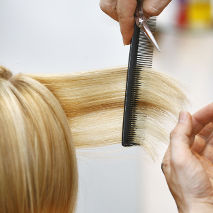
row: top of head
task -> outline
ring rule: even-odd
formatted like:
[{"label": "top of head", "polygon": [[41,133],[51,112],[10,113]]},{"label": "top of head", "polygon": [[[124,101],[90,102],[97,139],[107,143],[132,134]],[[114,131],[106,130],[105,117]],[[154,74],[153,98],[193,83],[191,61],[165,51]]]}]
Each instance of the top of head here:
[{"label": "top of head", "polygon": [[9,80],[12,76],[12,72],[6,68],[2,66],[0,66],[0,77],[6,79],[4,80]]}]

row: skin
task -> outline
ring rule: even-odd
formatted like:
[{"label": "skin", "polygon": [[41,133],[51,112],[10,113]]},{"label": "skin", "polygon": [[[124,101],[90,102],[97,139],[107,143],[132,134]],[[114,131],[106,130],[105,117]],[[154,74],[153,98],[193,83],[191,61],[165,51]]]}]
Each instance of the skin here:
[{"label": "skin", "polygon": [[179,120],[175,128],[171,133],[170,144],[167,150],[162,163],[162,168],[169,188],[175,200],[180,213],[206,213],[213,212],[213,102],[197,112],[192,116],[187,112],[181,112],[179,116]]},{"label": "skin", "polygon": [[[104,13],[105,12],[108,15],[115,20],[119,22],[120,26],[120,30],[123,38],[123,43],[126,45],[130,44],[132,36],[133,36],[135,19],[134,20],[134,15],[136,8],[137,4],[137,0],[100,0],[100,7]],[[146,17],[156,16],[160,14],[163,10],[170,2],[172,0],[143,0],[143,11]]]}]

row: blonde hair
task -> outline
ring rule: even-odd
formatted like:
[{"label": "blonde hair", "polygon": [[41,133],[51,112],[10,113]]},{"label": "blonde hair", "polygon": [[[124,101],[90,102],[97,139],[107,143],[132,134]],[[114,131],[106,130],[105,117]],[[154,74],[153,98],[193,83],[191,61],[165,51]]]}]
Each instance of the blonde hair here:
[{"label": "blonde hair", "polygon": [[[78,183],[77,163],[74,148],[102,146],[121,142],[122,120],[126,78],[126,68],[120,68],[88,72],[66,75],[42,75],[18,74],[14,76],[5,67],[0,67],[0,185],[0,212],[16,213],[45,213],[49,212],[62,213],[74,212],[76,204]],[[185,101],[185,97],[182,91],[177,87],[177,83],[166,76],[152,71],[142,71],[139,107],[137,108],[138,118],[137,142],[152,153],[153,146],[153,137],[162,140],[166,139],[169,131],[161,124],[163,119],[175,118]]]},{"label": "blonde hair", "polygon": [[0,212],[17,213],[39,213],[74,212],[77,194],[77,188],[78,178],[75,152],[72,142],[68,122],[59,102],[48,89],[37,81],[31,78],[21,74],[11,77],[11,73],[8,70],[1,68],[0,89],[0,186]]},{"label": "blonde hair", "polygon": [[[78,73],[67,75],[28,75],[47,87],[55,96],[59,101],[65,112],[69,123],[72,134],[72,141],[77,148],[87,148],[107,145],[121,143],[121,139],[123,115],[123,111],[126,83],[126,67],[117,68]],[[154,155],[156,145],[159,144],[159,140],[162,142],[168,142],[169,124],[175,122],[180,111],[187,105],[187,99],[177,81],[164,74],[156,72],[151,69],[148,69],[141,72],[140,82],[141,86],[139,92],[139,100],[137,109],[137,121],[136,142],[146,149],[149,153]]]}]

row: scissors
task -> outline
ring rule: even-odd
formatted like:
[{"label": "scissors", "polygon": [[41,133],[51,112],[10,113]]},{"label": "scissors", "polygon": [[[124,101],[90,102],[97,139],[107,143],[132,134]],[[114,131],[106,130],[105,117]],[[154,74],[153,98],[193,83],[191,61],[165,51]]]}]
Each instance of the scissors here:
[{"label": "scissors", "polygon": [[139,3],[136,10],[135,17],[136,25],[142,30],[143,30],[144,33],[147,38],[153,45],[159,52],[160,50],[160,49],[156,40],[155,39],[155,38],[152,33],[147,23],[147,19],[144,15],[142,9],[141,4]]}]

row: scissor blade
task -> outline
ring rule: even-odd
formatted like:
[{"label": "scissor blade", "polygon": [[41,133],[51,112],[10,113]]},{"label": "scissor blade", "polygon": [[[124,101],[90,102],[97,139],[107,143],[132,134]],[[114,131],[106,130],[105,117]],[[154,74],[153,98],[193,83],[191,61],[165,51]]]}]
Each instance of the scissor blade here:
[{"label": "scissor blade", "polygon": [[157,43],[157,42],[154,37],[151,31],[146,22],[147,21],[143,21],[143,26],[144,32],[146,36],[155,47],[159,52],[160,50],[160,49]]}]

